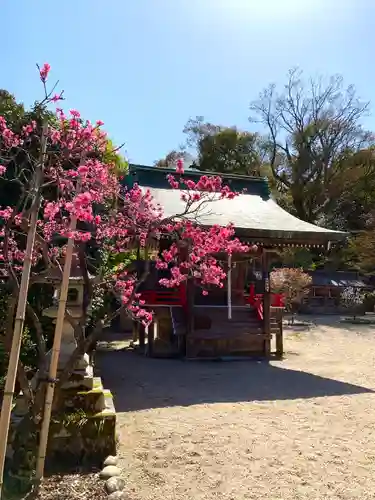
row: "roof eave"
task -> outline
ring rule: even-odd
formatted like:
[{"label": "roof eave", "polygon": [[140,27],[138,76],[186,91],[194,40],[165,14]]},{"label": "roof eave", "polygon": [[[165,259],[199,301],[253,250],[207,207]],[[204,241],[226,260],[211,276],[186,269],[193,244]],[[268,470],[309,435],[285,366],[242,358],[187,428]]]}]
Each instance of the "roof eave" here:
[{"label": "roof eave", "polygon": [[310,247],[323,247],[328,248],[332,245],[345,241],[349,235],[348,233],[332,231],[333,232],[321,232],[283,231],[248,229],[235,227],[236,235],[243,240],[246,240],[252,243],[264,246],[270,246],[274,247],[281,246]]}]

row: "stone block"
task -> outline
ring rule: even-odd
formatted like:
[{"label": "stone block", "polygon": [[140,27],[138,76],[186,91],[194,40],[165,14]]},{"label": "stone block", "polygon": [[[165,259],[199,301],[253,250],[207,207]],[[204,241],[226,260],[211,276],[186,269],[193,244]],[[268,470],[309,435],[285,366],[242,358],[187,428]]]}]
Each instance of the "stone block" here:
[{"label": "stone block", "polygon": [[121,468],[120,470],[117,466],[107,466],[103,468],[99,475],[101,477],[99,478],[105,479],[114,478],[112,477],[120,476],[121,472]]}]

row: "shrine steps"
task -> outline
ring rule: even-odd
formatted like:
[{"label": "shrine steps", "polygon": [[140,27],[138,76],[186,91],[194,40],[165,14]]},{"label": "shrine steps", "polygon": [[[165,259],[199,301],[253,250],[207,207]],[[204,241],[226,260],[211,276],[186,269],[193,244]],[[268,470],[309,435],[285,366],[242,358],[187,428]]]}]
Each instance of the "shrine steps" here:
[{"label": "shrine steps", "polygon": [[188,319],[182,307],[172,307],[155,308],[155,314],[157,325],[152,343],[152,352],[146,347],[146,352],[153,357],[178,357],[185,353],[187,359],[218,359],[261,357],[269,357],[271,338],[278,338],[282,335],[280,315],[271,310],[270,329],[269,334],[265,334],[263,320],[259,318],[257,310],[250,307],[233,307],[230,320],[228,316],[228,308],[215,306],[194,307],[192,318],[192,331],[188,332]]},{"label": "shrine steps", "polygon": [[276,318],[271,318],[271,330],[270,335],[264,333],[264,328],[263,321],[259,319],[255,310],[248,308],[232,308],[232,317],[228,319],[228,312],[227,308],[208,308],[196,309],[194,316],[194,330],[188,336],[186,342],[186,352],[187,358],[192,359],[202,358],[211,359],[234,357],[263,357],[267,355],[267,345],[269,345],[272,335],[277,333],[279,328]]}]

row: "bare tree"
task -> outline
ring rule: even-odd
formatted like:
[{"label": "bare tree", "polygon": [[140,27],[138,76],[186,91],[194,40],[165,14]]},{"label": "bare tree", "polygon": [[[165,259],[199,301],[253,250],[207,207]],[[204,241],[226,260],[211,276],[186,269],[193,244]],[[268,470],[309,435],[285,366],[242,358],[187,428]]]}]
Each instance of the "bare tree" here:
[{"label": "bare tree", "polygon": [[185,160],[186,158],[186,153],[183,151],[171,150],[171,151],[167,153],[165,157],[154,162],[154,166],[161,168],[174,168],[176,165],[177,160],[181,158],[181,159]]},{"label": "bare tree", "polygon": [[330,203],[329,188],[345,167],[344,160],[350,152],[356,152],[368,146],[373,137],[361,127],[360,120],[367,113],[369,103],[363,102],[359,99],[353,86],[344,87],[343,78],[337,75],[326,80],[321,78],[304,80],[301,70],[293,69],[289,71],[288,80],[282,91],[278,91],[275,85],[271,85],[262,92],[257,100],[253,101],[250,106],[251,114],[250,121],[260,123],[265,126],[268,131],[265,144],[273,174],[281,189],[286,189],[291,193],[293,206],[297,215],[303,220],[314,222],[324,213]]}]

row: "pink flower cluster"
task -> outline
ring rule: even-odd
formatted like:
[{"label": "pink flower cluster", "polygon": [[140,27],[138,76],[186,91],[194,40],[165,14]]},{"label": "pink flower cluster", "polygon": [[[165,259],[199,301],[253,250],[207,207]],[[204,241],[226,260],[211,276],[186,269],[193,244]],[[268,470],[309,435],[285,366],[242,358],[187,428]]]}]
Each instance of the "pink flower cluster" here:
[{"label": "pink flower cluster", "polygon": [[[181,196],[182,201],[190,204],[207,199],[204,193],[220,193],[220,198],[232,199],[240,193],[233,192],[228,185],[225,185],[222,178],[216,175],[202,175],[197,182],[188,178],[176,178],[173,174],[168,174],[167,179],[170,185],[174,189],[179,189],[182,191]],[[176,174],[184,174],[184,164],[181,158],[176,161]]]},{"label": "pink flower cluster", "polygon": [[20,139],[18,135],[8,128],[7,125],[6,121],[4,117],[0,116],[0,148],[2,143],[2,147],[6,150],[7,150],[13,147],[17,147],[20,143]]},{"label": "pink flower cluster", "polygon": [[[234,230],[233,226],[223,227],[217,226],[207,229],[201,227],[193,224],[192,222],[186,221],[183,225],[179,224],[178,230],[180,234],[180,239],[178,243],[173,243],[169,249],[164,251],[161,256],[157,259],[156,264],[157,269],[170,269],[170,278],[164,278],[159,281],[162,285],[170,288],[174,288],[179,286],[188,279],[192,278],[199,284],[203,286],[211,285],[221,287],[226,277],[226,274],[215,256],[221,253],[227,254],[231,254],[235,252],[245,253],[255,249],[243,244],[236,238],[233,238],[234,234]],[[179,250],[181,247],[190,248],[186,259],[181,259],[181,253]]]},{"label": "pink flower cluster", "polygon": [[41,68],[39,72],[40,74],[40,78],[43,83],[45,83],[47,79],[49,72],[51,68],[49,64],[48,63],[44,63],[43,67]]}]

